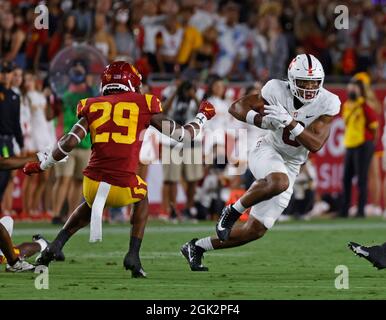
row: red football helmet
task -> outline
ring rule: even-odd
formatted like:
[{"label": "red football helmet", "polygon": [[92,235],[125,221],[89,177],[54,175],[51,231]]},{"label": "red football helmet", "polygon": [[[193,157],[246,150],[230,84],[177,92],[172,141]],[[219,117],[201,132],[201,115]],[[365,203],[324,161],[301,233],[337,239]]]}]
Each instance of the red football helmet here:
[{"label": "red football helmet", "polygon": [[110,91],[126,91],[139,92],[141,84],[142,77],[135,67],[129,63],[122,61],[115,61],[106,67],[101,77],[101,92],[104,96],[106,92]]}]

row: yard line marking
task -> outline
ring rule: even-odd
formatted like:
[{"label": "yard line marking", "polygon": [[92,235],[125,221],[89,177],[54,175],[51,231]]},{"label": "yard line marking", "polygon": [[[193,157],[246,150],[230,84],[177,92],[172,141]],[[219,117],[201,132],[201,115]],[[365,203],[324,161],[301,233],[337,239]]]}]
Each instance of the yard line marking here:
[{"label": "yard line marking", "polygon": [[[386,223],[378,222],[372,222],[364,224],[356,223],[330,223],[322,224],[312,223],[295,225],[297,224],[292,224],[288,225],[284,224],[279,224],[272,229],[273,232],[279,232],[286,231],[290,232],[311,231],[334,231],[357,230],[386,230]],[[145,233],[185,233],[189,232],[193,233],[206,232],[214,233],[215,229],[215,225],[211,226],[193,226],[189,225],[163,226],[150,226],[146,228]],[[14,235],[19,236],[30,235],[38,233],[42,233],[45,235],[56,235],[60,229],[38,227],[31,225],[31,227],[23,227],[22,229],[18,229],[16,224],[14,231]],[[106,235],[113,234],[127,234],[130,227],[129,225],[120,227],[109,227],[109,225],[104,225],[103,233]],[[79,231],[77,234],[89,234],[89,229],[87,228]]]}]

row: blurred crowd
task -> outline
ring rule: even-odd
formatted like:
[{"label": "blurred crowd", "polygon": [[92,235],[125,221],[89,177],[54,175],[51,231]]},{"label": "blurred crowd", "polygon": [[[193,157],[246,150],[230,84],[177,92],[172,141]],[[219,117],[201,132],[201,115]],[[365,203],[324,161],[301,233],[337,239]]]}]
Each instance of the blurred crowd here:
[{"label": "blurred crowd", "polygon": [[[283,0],[247,0],[243,1],[215,0],[129,0],[125,1],[101,0],[90,1],[82,0],[53,0],[47,1],[29,0],[0,0],[1,23],[0,28],[0,55],[4,60],[16,62],[20,67],[35,72],[48,70],[50,61],[61,48],[84,41],[98,48],[109,61],[122,59],[136,64],[143,75],[147,76],[155,74],[172,75],[187,73],[190,78],[206,79],[211,74],[238,80],[264,80],[285,77],[289,60],[298,53],[306,52],[315,55],[324,65],[328,80],[343,79],[361,71],[368,71],[376,82],[386,82],[386,12],[380,1],[362,0],[343,1]],[[37,30],[34,25],[35,18],[40,14],[34,11],[37,3],[47,3],[49,15],[49,28]],[[338,14],[333,12],[337,5],[346,5],[348,9],[349,29],[337,29],[335,23]]]},{"label": "blurred crowd", "polygon": [[[185,146],[191,159],[202,155],[215,157],[213,164],[195,164],[187,163],[163,165],[162,203],[157,213],[165,219],[215,219],[224,205],[237,199],[254,180],[249,171],[242,175],[234,175],[243,159],[232,159],[233,155],[229,153],[239,138],[232,130],[242,128],[248,131],[249,146],[261,132],[258,128],[242,124],[231,117],[227,111],[231,101],[245,94],[258,93],[265,82],[273,78],[286,78],[288,63],[296,54],[306,52],[315,55],[324,65],[327,81],[346,83],[357,73],[365,71],[373,83],[386,83],[386,10],[375,1],[279,0],[274,1],[154,0],[115,1],[111,0],[52,0],[48,1],[26,0],[0,0],[0,23],[1,93],[20,106],[20,114],[8,116],[12,124],[10,129],[0,126],[0,156],[6,157],[15,154],[31,154],[42,151],[64,133],[68,132],[76,120],[76,104],[81,99],[99,94],[97,90],[89,81],[87,61],[73,61],[68,70],[70,82],[62,97],[55,95],[47,79],[50,63],[60,50],[81,43],[87,43],[101,52],[107,61],[122,60],[135,64],[144,78],[143,93],[151,92],[151,81],[167,80],[168,84],[160,96],[166,113],[178,123],[185,123],[194,116],[202,99],[207,99],[215,105],[217,116],[207,125],[207,130],[216,130],[215,142]],[[366,170],[358,171],[357,165],[346,157],[343,194],[336,198],[316,194],[317,176],[312,160],[303,167],[296,184],[292,201],[284,216],[307,217],[333,211],[342,216],[349,216],[349,208],[342,209],[342,198],[349,204],[352,177],[359,175],[361,198],[357,209],[352,209],[353,213],[363,216],[368,199],[363,197],[369,187],[374,193],[372,208],[366,210],[378,215],[382,214],[382,159],[371,146],[379,136],[374,128],[371,112],[363,112],[364,121],[363,138],[359,144],[346,144],[347,149],[370,145],[366,150]],[[82,171],[88,161],[91,145],[87,137],[74,151],[69,161],[34,177],[25,178],[22,185],[22,211],[17,213],[19,218],[46,218],[58,223],[80,203],[82,191]],[[15,215],[12,202],[13,184],[17,174],[1,172],[0,177],[1,213]],[[353,106],[360,110],[374,109],[379,120],[383,116],[381,102],[377,102],[367,82],[366,95],[350,99],[346,109]],[[349,10],[349,29],[336,29],[334,8],[339,4],[345,4]],[[35,12],[35,6],[46,2],[49,12],[49,29],[36,29],[34,23],[39,14]],[[187,199],[182,208],[177,205],[177,185],[181,182]],[[110,212],[112,220],[125,220],[125,210],[115,209]],[[236,93],[228,87],[229,81],[249,83]],[[162,139],[162,152],[168,149],[178,152],[170,140]],[[146,179],[147,168],[142,164],[139,174]],[[360,149],[346,152],[352,156]]]}]

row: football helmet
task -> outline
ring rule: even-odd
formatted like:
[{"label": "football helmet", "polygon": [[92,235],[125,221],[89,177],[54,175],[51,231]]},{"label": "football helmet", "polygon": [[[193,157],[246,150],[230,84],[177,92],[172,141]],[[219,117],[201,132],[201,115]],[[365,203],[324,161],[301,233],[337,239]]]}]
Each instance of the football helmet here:
[{"label": "football helmet", "polygon": [[288,70],[288,77],[290,89],[293,95],[297,98],[304,104],[310,103],[316,99],[321,88],[322,88],[325,76],[322,64],[320,62],[317,58],[312,55],[308,54],[300,54],[293,59],[289,65]]},{"label": "football helmet", "polygon": [[105,95],[112,91],[139,92],[142,82],[142,77],[135,67],[129,63],[122,61],[115,61],[106,67],[102,74],[101,79],[101,94]]}]

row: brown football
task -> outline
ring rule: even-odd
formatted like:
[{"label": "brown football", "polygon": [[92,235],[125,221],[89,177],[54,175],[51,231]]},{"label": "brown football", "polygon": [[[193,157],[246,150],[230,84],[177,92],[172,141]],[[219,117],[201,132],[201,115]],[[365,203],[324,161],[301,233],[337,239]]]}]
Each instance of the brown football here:
[{"label": "brown football", "polygon": [[265,103],[266,105],[268,104],[261,96],[260,94],[259,96],[259,100],[256,104],[256,105],[253,106],[253,110],[254,110],[259,113],[259,114],[264,115],[264,107]]}]

